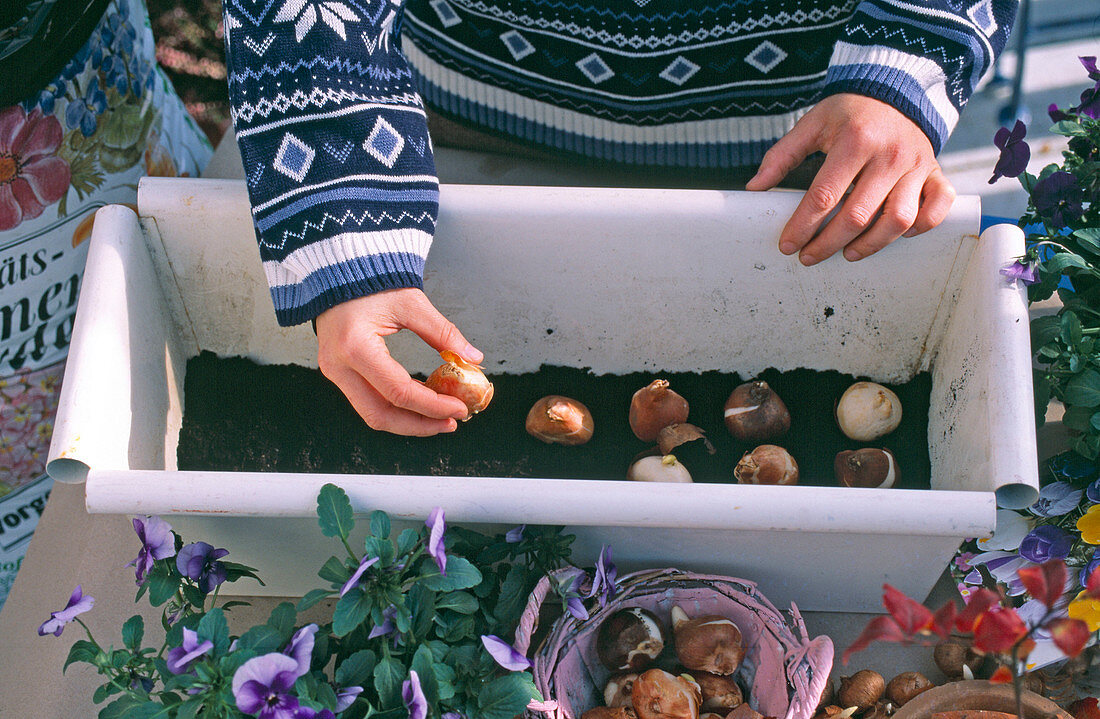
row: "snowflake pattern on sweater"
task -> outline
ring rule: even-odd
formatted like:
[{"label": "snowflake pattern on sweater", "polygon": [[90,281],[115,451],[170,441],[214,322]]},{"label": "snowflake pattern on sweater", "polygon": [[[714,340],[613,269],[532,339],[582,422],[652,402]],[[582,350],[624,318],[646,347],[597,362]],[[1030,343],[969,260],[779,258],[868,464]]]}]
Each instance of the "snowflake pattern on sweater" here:
[{"label": "snowflake pattern on sweater", "polygon": [[442,113],[525,142],[595,159],[656,166],[729,167],[753,165],[818,99],[849,91],[889,102],[921,127],[938,153],[976,85],[1007,41],[1019,0],[735,0],[696,2],[667,0],[224,0],[230,95],[263,261],[280,323],[301,323],[342,301],[390,288],[419,287],[438,208],[438,188],[421,97]]}]

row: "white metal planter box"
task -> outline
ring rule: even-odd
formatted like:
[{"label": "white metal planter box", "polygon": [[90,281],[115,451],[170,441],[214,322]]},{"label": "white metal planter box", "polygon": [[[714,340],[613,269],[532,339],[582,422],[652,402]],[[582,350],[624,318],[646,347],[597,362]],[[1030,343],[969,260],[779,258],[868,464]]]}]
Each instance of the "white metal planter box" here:
[{"label": "white metal planter box", "polygon": [[[591,562],[603,543],[612,544],[620,567],[671,566],[750,578],[780,607],[795,599],[803,609],[854,611],[879,610],[883,581],[920,597],[931,588],[962,538],[989,535],[995,524],[995,492],[1006,506],[1026,506],[1037,494],[1027,307],[1022,289],[1011,287],[997,271],[1023,252],[1023,234],[1004,224],[977,237],[978,199],[960,197],[949,219],[934,232],[899,242],[857,264],[836,257],[810,269],[776,251],[778,233],[800,197],[797,193],[471,186],[442,186],[440,218],[425,283],[428,297],[474,341],[514,373],[536,371],[542,363],[591,368],[595,372],[722,370],[749,377],[767,368],[837,370],[881,381],[901,382],[924,370],[933,376],[928,438],[932,472],[930,490],[651,484],[557,479],[190,472],[175,468],[186,360],[200,351],[315,367],[315,339],[309,327],[278,328],[262,273],[243,182],[146,178],[139,189],[139,218],[124,207],[105,207],[97,215],[48,467],[59,481],[87,481],[87,508],[93,513],[164,514],[186,537],[228,547],[236,560],[259,567],[271,593],[294,595],[316,585],[315,570],[335,548],[314,526],[315,497],[321,484],[334,481],[346,489],[358,511],[384,509],[400,520],[419,521],[440,504],[450,521],[510,526],[522,523],[566,524],[577,536],[578,561]],[[430,372],[439,356],[402,332],[389,346],[413,372]]]}]

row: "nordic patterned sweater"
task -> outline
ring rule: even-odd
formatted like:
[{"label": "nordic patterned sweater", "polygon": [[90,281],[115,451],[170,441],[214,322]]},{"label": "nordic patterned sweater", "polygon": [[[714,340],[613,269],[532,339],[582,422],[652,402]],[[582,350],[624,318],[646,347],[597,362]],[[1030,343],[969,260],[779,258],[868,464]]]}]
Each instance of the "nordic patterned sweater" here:
[{"label": "nordic patterned sweater", "polygon": [[890,103],[922,128],[938,154],[979,79],[1005,45],[1019,0],[699,0],[224,0],[230,99],[264,265],[279,322],[286,325],[307,321],[339,302],[391,288],[419,287],[438,209],[438,186],[421,97],[442,114],[521,141],[612,162],[662,166],[711,167],[752,166],[818,99],[837,93],[860,93]]}]

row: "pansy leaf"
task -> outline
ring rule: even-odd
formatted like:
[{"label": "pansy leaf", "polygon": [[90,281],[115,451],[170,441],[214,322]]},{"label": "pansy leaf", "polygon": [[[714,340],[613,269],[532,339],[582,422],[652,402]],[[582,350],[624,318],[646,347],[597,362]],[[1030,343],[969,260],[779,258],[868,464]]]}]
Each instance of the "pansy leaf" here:
[{"label": "pansy leaf", "polygon": [[385,657],[374,667],[374,686],[382,707],[387,708],[401,705],[401,685],[407,675],[407,671],[403,665],[392,657]]},{"label": "pansy leaf", "polygon": [[254,626],[241,635],[237,643],[237,651],[248,649],[255,651],[258,655],[278,651],[283,643],[283,635],[277,630],[265,624]]},{"label": "pansy leaf", "polygon": [[93,663],[100,652],[97,646],[88,640],[80,639],[75,642],[70,648],[67,658],[63,666],[63,674],[69,665],[76,662]]},{"label": "pansy leaf", "polygon": [[1070,406],[1066,408],[1062,418],[1063,425],[1068,429],[1080,432],[1085,432],[1091,421],[1091,417],[1096,412],[1092,408],[1076,406]]},{"label": "pansy leaf", "polygon": [[176,715],[176,719],[193,719],[199,715],[199,712],[203,710],[205,701],[200,697],[185,702],[178,706]]},{"label": "pansy leaf", "polygon": [[1060,321],[1057,315],[1046,315],[1034,318],[1030,324],[1032,348],[1037,349],[1044,346],[1055,340],[1059,335],[1061,330]]},{"label": "pansy leaf", "polygon": [[1080,255],[1070,252],[1059,252],[1047,260],[1043,261],[1040,265],[1041,274],[1043,275],[1045,280],[1047,276],[1054,275],[1058,275],[1071,268],[1080,269],[1089,269],[1089,265]]},{"label": "pansy leaf", "polygon": [[375,653],[370,650],[360,650],[343,659],[337,667],[335,674],[335,681],[341,686],[363,686],[371,679],[377,660]]},{"label": "pansy leaf", "polygon": [[337,556],[331,556],[324,564],[318,572],[319,577],[336,585],[342,585],[348,580],[352,572]]},{"label": "pansy leaf", "polygon": [[391,524],[390,519],[387,513],[381,510],[376,510],[370,514],[370,530],[372,535],[381,539],[388,539],[391,531]]},{"label": "pansy leaf", "polygon": [[255,580],[263,587],[264,583],[257,574],[255,569],[246,565],[234,562],[226,561],[221,562],[226,574],[226,581],[232,582],[242,578],[247,577]]},{"label": "pansy leaf", "polygon": [[327,483],[323,486],[318,495],[317,505],[318,521],[324,535],[330,537],[338,537],[343,540],[347,539],[354,525],[353,512],[349,498],[343,489],[331,483]]},{"label": "pansy leaf", "polygon": [[178,575],[170,574],[167,569],[158,572],[156,564],[148,576],[146,584],[149,588],[149,600],[152,606],[161,606],[174,596],[179,588],[181,579]]},{"label": "pansy leaf", "polygon": [[272,611],[266,624],[288,637],[293,633],[295,624],[297,617],[297,613],[293,604],[289,602],[281,602]]},{"label": "pansy leaf", "polygon": [[481,583],[482,579],[482,573],[465,558],[448,556],[447,575],[440,574],[434,562],[428,557],[421,565],[421,571],[425,576],[421,581],[425,587],[433,591],[446,592],[473,587]]},{"label": "pansy leaf", "polygon": [[1080,341],[1082,337],[1082,324],[1077,314],[1071,311],[1064,311],[1061,316],[1060,321],[1061,337],[1064,342],[1071,347],[1077,345]]},{"label": "pansy leaf", "polygon": [[438,688],[434,671],[434,662],[431,650],[425,646],[421,645],[414,654],[411,665],[411,669],[417,672],[421,688],[430,707],[438,703]]},{"label": "pansy leaf", "polygon": [[436,595],[421,584],[417,583],[411,588],[405,599],[405,606],[411,615],[410,630],[413,636],[419,640],[423,640],[431,629],[436,615]]},{"label": "pansy leaf", "polygon": [[525,589],[527,570],[523,565],[517,563],[510,567],[503,581],[500,585],[500,595],[492,614],[498,623],[507,627],[515,623],[519,618],[527,602],[528,593]]},{"label": "pansy leaf", "polygon": [[332,596],[334,591],[330,589],[318,589],[311,590],[304,596],[300,599],[296,607],[299,612],[304,611],[314,606],[320,602]]},{"label": "pansy leaf", "polygon": [[477,715],[480,719],[511,719],[516,716],[523,714],[528,703],[541,698],[530,677],[526,672],[513,672],[488,682],[479,691],[477,697],[478,708]]},{"label": "pansy leaf", "polygon": [[1049,130],[1053,133],[1069,137],[1075,136],[1088,137],[1088,130],[1080,123],[1073,120],[1063,120],[1054,124]]},{"label": "pansy leaf", "polygon": [[366,555],[372,557],[379,557],[379,562],[382,567],[388,567],[393,563],[394,557],[394,550],[393,543],[388,539],[384,539],[374,536],[366,537],[364,544]]},{"label": "pansy leaf", "polygon": [[316,684],[313,696],[318,703],[324,708],[334,710],[337,702],[337,696],[332,686],[326,682]]},{"label": "pansy leaf", "polygon": [[397,541],[397,551],[399,555],[404,555],[411,551],[419,540],[419,535],[417,531],[411,528],[405,528],[400,534]]},{"label": "pansy leaf", "polygon": [[478,599],[468,592],[460,591],[455,591],[444,594],[436,599],[435,606],[437,610],[447,609],[462,614],[471,614],[477,611],[479,604]]},{"label": "pansy leaf", "polygon": [[1091,408],[1100,406],[1100,373],[1090,368],[1073,376],[1066,385],[1064,396],[1065,404]]},{"label": "pansy leaf", "polygon": [[220,655],[227,650],[230,642],[228,625],[223,610],[219,608],[213,608],[204,615],[198,624],[197,633],[201,639],[207,639],[213,642],[215,655]]},{"label": "pansy leaf", "polygon": [[123,625],[121,629],[121,636],[124,646],[134,651],[140,647],[144,633],[144,623],[143,618],[139,615],[133,615]]},{"label": "pansy leaf", "polygon": [[370,616],[373,601],[370,595],[365,593],[358,587],[353,587],[343,596],[339,599],[333,613],[332,624],[332,632],[337,636],[345,636],[358,626]]},{"label": "pansy leaf", "polygon": [[99,704],[101,703],[111,696],[122,691],[116,684],[110,683],[112,684],[105,684],[97,687],[93,694],[92,700],[94,704]]},{"label": "pansy leaf", "polygon": [[1073,237],[1087,249],[1096,254],[1100,254],[1100,228],[1084,228],[1076,230],[1072,233]]}]

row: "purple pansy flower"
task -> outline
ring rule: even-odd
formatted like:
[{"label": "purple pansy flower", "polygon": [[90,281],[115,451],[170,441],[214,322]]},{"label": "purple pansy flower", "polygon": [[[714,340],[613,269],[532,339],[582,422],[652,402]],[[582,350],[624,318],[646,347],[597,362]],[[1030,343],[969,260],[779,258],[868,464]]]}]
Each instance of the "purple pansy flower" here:
[{"label": "purple pansy flower", "polygon": [[292,715],[293,719],[335,719],[335,715],[331,710],[325,709],[318,711],[312,708],[304,706],[299,706]]},{"label": "purple pansy flower", "polygon": [[[1026,589],[1018,575],[1018,571],[1024,567],[1033,566],[1032,562],[1012,551],[996,550],[981,553],[972,558],[971,565],[974,569],[964,577],[964,582],[969,585],[978,586],[983,584],[983,577],[978,568],[983,566],[994,580],[1005,585],[1008,596],[1017,596],[1025,593]],[[1017,545],[1026,535],[1026,531],[1017,541]]]},{"label": "purple pansy flower", "polygon": [[1100,83],[1100,70],[1097,66],[1097,60],[1096,56],[1079,56],[1079,60],[1088,73],[1089,78]]},{"label": "purple pansy flower", "polygon": [[1029,145],[1022,140],[1026,135],[1026,126],[1022,121],[1017,120],[1012,130],[1002,127],[995,133],[994,144],[1001,151],[995,166],[993,175],[988,182],[993,185],[1000,177],[1017,177],[1026,169],[1031,153]]},{"label": "purple pansy flower", "polygon": [[526,525],[522,524],[508,531],[505,535],[505,541],[508,543],[517,543],[522,541]]},{"label": "purple pansy flower", "polygon": [[1100,568],[1100,547],[1094,551],[1092,558],[1080,571],[1078,579],[1079,585],[1083,587],[1086,586],[1089,576],[1098,568]]},{"label": "purple pansy flower", "polygon": [[83,595],[82,586],[78,585],[71,595],[64,609],[51,613],[51,617],[38,627],[38,635],[43,636],[51,633],[55,636],[61,636],[64,626],[74,620],[77,616],[90,610],[94,606],[94,597]]},{"label": "purple pansy flower", "polygon": [[1082,203],[1083,193],[1076,177],[1071,173],[1059,170],[1038,181],[1032,190],[1032,201],[1037,212],[1043,217],[1050,220],[1055,227],[1065,227],[1067,223],[1080,217],[1083,211]]},{"label": "purple pansy flower", "polygon": [[510,671],[522,671],[531,667],[531,662],[511,645],[494,635],[481,635],[481,641],[486,650],[500,666]]},{"label": "purple pansy flower", "polygon": [[246,661],[234,674],[231,685],[237,708],[246,714],[253,715],[261,719],[298,719],[299,702],[291,692],[294,685],[299,677],[297,660],[280,653],[269,653]]},{"label": "purple pansy flower", "polygon": [[315,640],[314,636],[318,630],[318,625],[312,623],[299,629],[292,637],[283,653],[297,661],[297,672],[300,677],[309,672]]},{"label": "purple pansy flower", "polygon": [[387,635],[395,631],[395,625],[393,620],[396,615],[396,607],[390,604],[383,612],[383,623],[373,626],[368,636],[369,640],[377,637]]},{"label": "purple pansy flower", "polygon": [[143,519],[135,517],[132,521],[134,529],[142,543],[138,556],[126,565],[135,567],[136,582],[140,586],[145,582],[148,573],[152,568],[155,561],[175,556],[174,536],[171,531],[171,526],[158,516],[147,516]]},{"label": "purple pansy flower", "polygon": [[227,549],[216,549],[211,545],[205,542],[196,542],[187,545],[182,548],[176,558],[177,569],[182,574],[198,583],[199,588],[204,594],[208,594],[217,586],[226,581],[227,575],[225,566],[217,560],[229,553]]},{"label": "purple pansy flower", "polygon": [[1097,67],[1096,57],[1092,56],[1078,57],[1080,61],[1088,73],[1089,78],[1095,82],[1094,86],[1085,90],[1080,97],[1080,105],[1073,109],[1079,114],[1087,116],[1093,119],[1100,119],[1100,72]]},{"label": "purple pansy flower", "polygon": [[352,686],[338,689],[336,693],[337,699],[336,711],[339,712],[343,711],[350,707],[358,696],[365,690],[360,686]]},{"label": "purple pansy flower", "polygon": [[402,689],[402,698],[405,705],[409,712],[410,719],[426,719],[428,712],[427,701],[421,687],[418,675],[415,670],[410,670],[408,679],[403,682]]},{"label": "purple pansy flower", "polygon": [[1074,116],[1068,114],[1060,109],[1055,103],[1051,103],[1048,107],[1048,114],[1051,119],[1055,123],[1068,120],[1073,120]]},{"label": "purple pansy flower", "polygon": [[183,637],[182,646],[170,648],[166,654],[167,669],[173,674],[178,675],[188,673],[191,669],[192,663],[210,651],[213,647],[213,642],[209,640],[200,641],[198,634],[194,631],[185,627],[183,631]]},{"label": "purple pansy flower", "polygon": [[1085,491],[1085,495],[1088,500],[1093,503],[1100,503],[1100,479],[1097,479],[1088,485]]},{"label": "purple pansy flower", "polygon": [[1065,559],[1068,555],[1074,542],[1073,536],[1060,528],[1052,525],[1041,525],[1034,528],[1021,542],[1019,552],[1021,556],[1035,563],[1041,563],[1054,559]]},{"label": "purple pansy flower", "polygon": [[615,583],[618,570],[611,560],[611,549],[609,545],[604,545],[597,560],[595,576],[587,598],[598,597],[600,606],[606,606],[607,601],[615,596],[616,592]]},{"label": "purple pansy flower", "polygon": [[1068,482],[1057,481],[1043,487],[1040,491],[1038,500],[1029,508],[1030,512],[1038,516],[1047,517],[1055,517],[1064,515],[1076,508],[1085,490],[1076,490]]},{"label": "purple pansy flower", "polygon": [[463,715],[457,712],[447,712],[442,715],[441,719],[465,719]]},{"label": "purple pansy flower", "polygon": [[340,596],[343,597],[359,580],[367,568],[368,568],[379,561],[379,557],[370,557],[364,556],[355,572],[351,576],[342,587],[340,591]]},{"label": "purple pansy flower", "polygon": [[1000,273],[1005,276],[1010,283],[1014,284],[1018,281],[1026,285],[1035,284],[1038,280],[1038,276],[1036,262],[1029,260],[1019,259],[1011,264],[1001,269]]},{"label": "purple pansy flower", "polygon": [[441,575],[446,575],[446,556],[444,543],[445,521],[445,514],[441,507],[436,507],[430,514],[425,522],[429,530],[428,552],[434,559],[439,569]]}]

